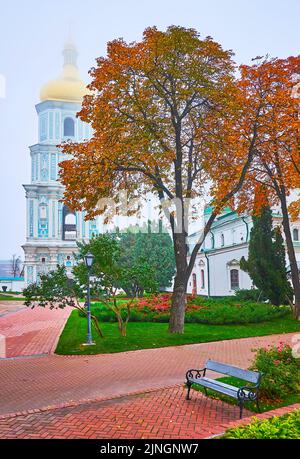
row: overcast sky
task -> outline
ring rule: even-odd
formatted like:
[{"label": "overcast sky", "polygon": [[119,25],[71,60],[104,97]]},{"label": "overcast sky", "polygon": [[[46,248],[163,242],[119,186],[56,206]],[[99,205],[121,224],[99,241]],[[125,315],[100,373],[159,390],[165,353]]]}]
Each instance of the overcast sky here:
[{"label": "overcast sky", "polygon": [[79,65],[83,79],[88,82],[88,71],[97,56],[105,55],[107,42],[115,38],[122,37],[127,41],[140,40],[143,29],[155,25],[162,30],[171,24],[196,28],[203,37],[209,35],[221,43],[224,48],[234,50],[237,63],[250,63],[252,57],[267,54],[282,57],[299,53],[299,33],[300,4],[298,0],[116,0],[0,0],[0,74],[6,78],[6,98],[1,97],[1,76],[0,85],[0,259],[9,259],[14,252],[23,256],[21,246],[25,241],[25,196],[22,183],[30,183],[30,156],[28,146],[37,142],[37,119],[34,105],[39,102],[39,90],[44,83],[60,74],[62,62],[61,52],[71,25],[72,35],[79,50]]}]

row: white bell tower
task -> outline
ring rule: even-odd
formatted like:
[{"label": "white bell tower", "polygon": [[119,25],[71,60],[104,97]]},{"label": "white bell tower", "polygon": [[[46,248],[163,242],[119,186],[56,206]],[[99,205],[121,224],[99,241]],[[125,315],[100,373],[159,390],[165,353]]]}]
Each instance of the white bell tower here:
[{"label": "white bell tower", "polygon": [[80,109],[83,96],[89,92],[80,78],[77,66],[77,51],[73,43],[68,42],[63,51],[64,60],[63,71],[61,77],[44,85],[41,91],[41,102],[36,105],[39,123],[38,143],[30,147],[31,163],[31,183],[23,185],[26,191],[27,213],[26,242],[23,246],[25,254],[25,261],[24,268],[26,285],[38,281],[39,274],[56,268],[58,264],[71,268],[74,262],[74,254],[77,250],[76,240],[88,240],[92,234],[97,234],[97,225],[95,221],[85,221],[83,212],[74,212],[62,203],[64,189],[58,180],[59,164],[65,157],[57,146],[62,142],[70,139],[79,142],[91,137],[91,127],[75,116]]}]

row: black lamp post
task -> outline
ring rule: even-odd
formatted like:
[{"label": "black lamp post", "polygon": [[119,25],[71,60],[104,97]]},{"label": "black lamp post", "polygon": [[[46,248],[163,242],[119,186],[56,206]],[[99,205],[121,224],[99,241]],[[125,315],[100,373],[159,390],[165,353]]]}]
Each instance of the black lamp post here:
[{"label": "black lamp post", "polygon": [[94,258],[93,254],[89,252],[85,255],[85,264],[87,268],[88,273],[87,294],[87,317],[88,321],[87,330],[87,340],[86,345],[93,345],[91,327],[91,317],[90,296],[90,273]]}]

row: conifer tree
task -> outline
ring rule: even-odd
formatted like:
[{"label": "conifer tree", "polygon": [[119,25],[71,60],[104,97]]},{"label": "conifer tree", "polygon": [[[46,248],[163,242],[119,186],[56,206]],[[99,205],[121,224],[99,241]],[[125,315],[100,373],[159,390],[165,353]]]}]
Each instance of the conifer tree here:
[{"label": "conifer tree", "polygon": [[248,273],[256,287],[261,291],[262,295],[269,299],[272,304],[279,305],[287,302],[288,298],[292,297],[292,290],[287,277],[284,243],[279,226],[273,229],[272,224],[272,213],[270,207],[266,205],[262,210],[260,216],[253,216],[253,226],[250,239],[248,260],[242,257],[240,265],[242,269]]}]

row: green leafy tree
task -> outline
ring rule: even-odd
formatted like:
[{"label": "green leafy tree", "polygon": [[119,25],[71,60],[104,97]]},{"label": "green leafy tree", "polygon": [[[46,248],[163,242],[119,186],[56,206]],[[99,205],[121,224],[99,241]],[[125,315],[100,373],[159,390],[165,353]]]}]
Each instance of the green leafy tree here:
[{"label": "green leafy tree", "polygon": [[[171,237],[164,229],[161,224],[148,222],[147,227],[130,227],[126,233],[119,233],[121,253],[120,256],[120,262],[123,267],[129,270],[133,267],[136,271],[140,271],[138,295],[142,296],[145,290],[149,290],[154,291],[158,289],[163,290],[171,285],[173,277],[175,273],[175,262],[173,245]],[[122,287],[128,295],[132,296],[132,287],[129,291],[127,285],[124,284]],[[143,266],[148,269],[149,279],[139,269]],[[150,277],[153,281],[149,285]]]},{"label": "green leafy tree", "polygon": [[[73,270],[75,278],[82,284],[86,283],[87,273],[87,269],[83,260],[87,252],[91,252],[94,256],[94,260],[92,268],[93,281],[92,284],[92,294],[97,295],[116,316],[118,322],[119,330],[122,336],[126,336],[127,330],[127,325],[129,321],[132,307],[138,294],[141,290],[156,291],[157,287],[154,269],[143,259],[135,260],[133,264],[124,265],[121,261],[122,249],[119,238],[115,235],[109,234],[94,236],[88,243],[78,243],[79,253],[77,256],[77,264]],[[120,289],[131,291],[131,300],[127,301],[125,306],[118,300],[117,295]]]},{"label": "green leafy tree", "polygon": [[243,256],[240,263],[241,268],[248,273],[256,287],[261,291],[262,295],[269,299],[272,304],[279,305],[284,303],[292,297],[292,289],[287,277],[285,258],[285,247],[279,226],[273,229],[272,224],[272,213],[270,207],[266,205],[258,216],[253,216],[253,226],[250,239],[248,261]]},{"label": "green leafy tree", "polygon": [[[29,307],[33,308],[37,306],[55,308],[64,308],[68,306],[74,307],[87,316],[87,312],[79,299],[84,297],[84,291],[86,287],[88,274],[84,261],[84,257],[89,251],[95,256],[91,274],[92,275],[91,290],[92,295],[99,297],[106,306],[115,313],[118,322],[119,330],[122,336],[126,336],[128,323],[130,318],[131,308],[139,291],[143,289],[150,291],[156,291],[157,287],[154,269],[142,258],[131,266],[123,266],[120,261],[121,247],[119,239],[115,235],[106,234],[94,237],[87,243],[78,243],[79,252],[76,256],[76,264],[72,271],[73,279],[69,278],[64,267],[58,266],[56,270],[40,276],[39,283],[31,284],[23,291],[25,298],[25,304]],[[118,302],[117,293],[125,285],[132,293],[132,299],[124,303]],[[99,335],[103,337],[97,318],[92,314],[92,320]]]},{"label": "green leafy tree", "polygon": [[[79,284],[67,276],[65,267],[59,265],[57,269],[46,274],[41,275],[39,283],[33,283],[23,290],[23,294],[25,299],[24,303],[27,307],[34,308],[38,306],[41,307],[48,307],[51,309],[62,309],[68,306],[76,309],[87,316],[87,311],[80,303],[79,298],[83,298],[83,291]],[[97,319],[93,314],[91,317],[99,336],[104,337]]]}]

